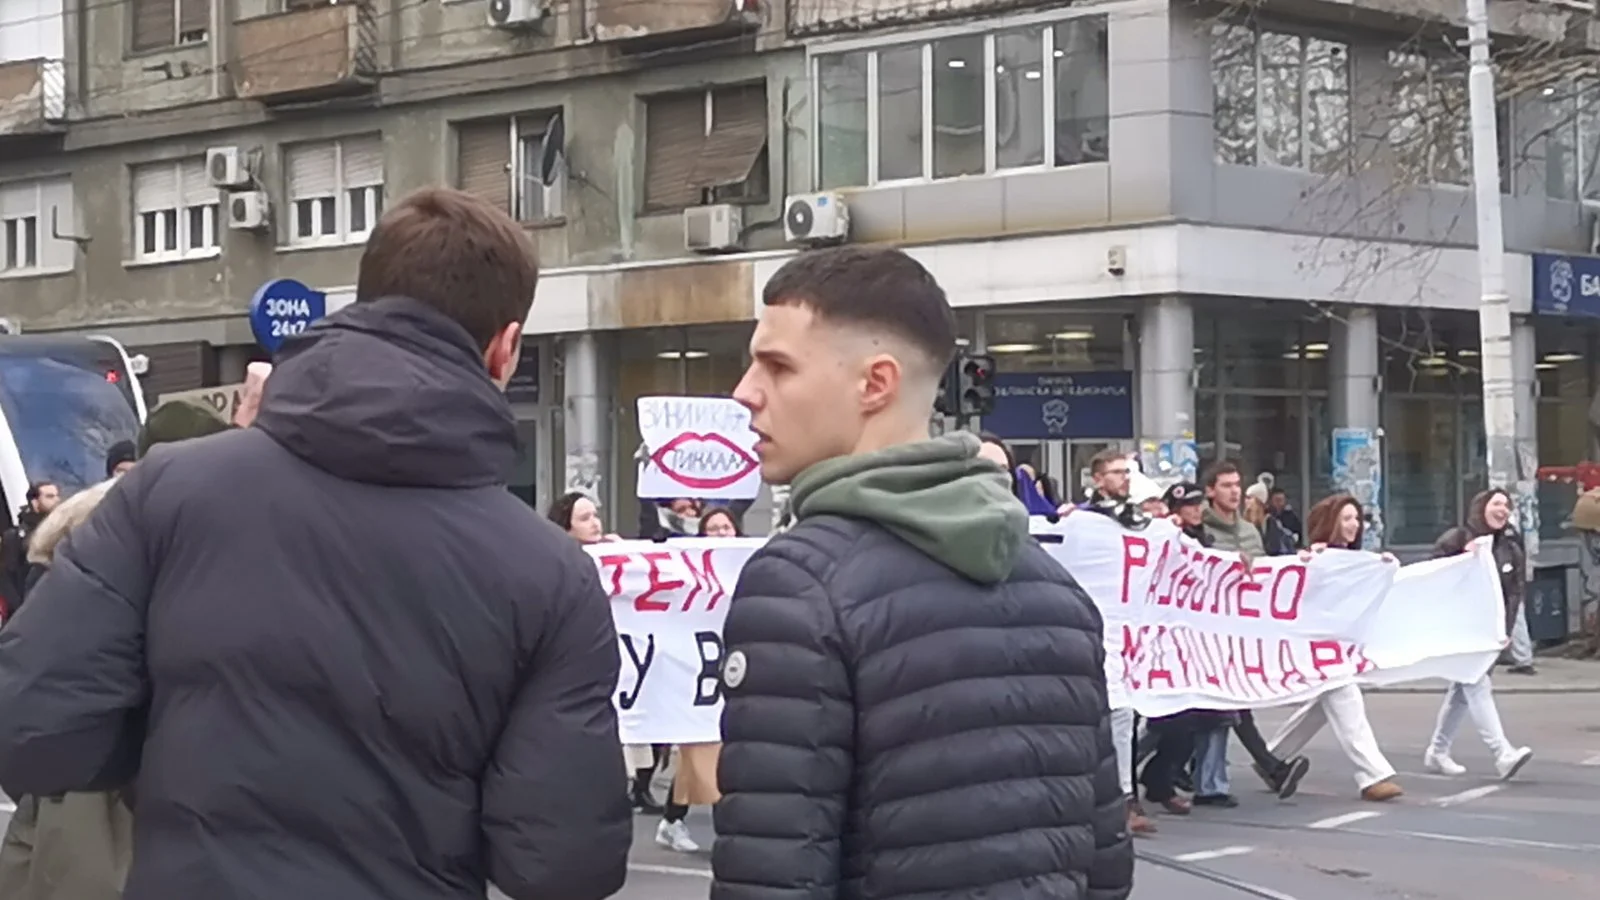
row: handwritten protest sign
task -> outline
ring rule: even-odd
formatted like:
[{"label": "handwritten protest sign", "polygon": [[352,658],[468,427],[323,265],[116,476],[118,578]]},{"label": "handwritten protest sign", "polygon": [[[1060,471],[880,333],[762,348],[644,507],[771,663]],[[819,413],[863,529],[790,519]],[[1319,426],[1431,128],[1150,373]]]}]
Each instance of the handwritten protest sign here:
[{"label": "handwritten protest sign", "polygon": [[640,397],[637,403],[638,422],[647,457],[641,462],[637,482],[637,496],[642,499],[667,499],[683,497],[702,499],[740,500],[755,498],[760,486],[759,463],[755,454],[756,434],[751,430],[749,412],[729,397]]},{"label": "handwritten protest sign", "polygon": [[243,398],[245,383],[234,384],[169,393],[160,395],[157,401],[159,405],[175,400],[205,403],[229,422],[233,421]]},{"label": "handwritten protest sign", "polygon": [[[1506,639],[1498,574],[1487,547],[1450,559],[1399,567],[1370,552],[1326,551],[1306,561],[1294,556],[1252,560],[1248,572],[1238,555],[1202,548],[1165,521],[1131,532],[1104,516],[1083,513],[1040,528],[1060,539],[1044,548],[1084,587],[1105,621],[1106,671],[1111,703],[1154,717],[1193,708],[1225,709],[1258,708],[1303,702],[1332,687],[1353,683],[1394,683],[1433,676],[1473,682],[1488,669]],[[589,546],[612,602],[623,668],[616,699],[626,743],[700,743],[720,740],[722,628],[739,573],[763,539],[691,539],[661,543],[631,541]]]}]

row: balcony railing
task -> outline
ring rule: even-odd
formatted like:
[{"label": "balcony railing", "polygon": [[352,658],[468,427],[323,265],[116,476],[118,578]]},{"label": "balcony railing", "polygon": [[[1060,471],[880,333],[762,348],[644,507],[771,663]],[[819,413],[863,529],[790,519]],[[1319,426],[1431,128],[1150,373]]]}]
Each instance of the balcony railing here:
[{"label": "balcony railing", "polygon": [[33,135],[57,132],[64,129],[66,116],[66,95],[65,68],[62,60],[48,59],[32,59],[0,63],[0,137],[11,135]]},{"label": "balcony railing", "polygon": [[305,5],[297,1],[288,12],[236,22],[234,45],[237,53],[231,67],[237,97],[271,103],[305,101],[366,92],[372,89],[377,73],[378,26],[370,3],[355,2]]},{"label": "balcony railing", "polygon": [[599,41],[625,43],[646,43],[657,46],[714,41],[720,38],[736,38],[743,34],[752,33],[762,24],[764,0],[674,0],[651,3],[638,0],[594,0],[591,15],[591,25],[594,38]]}]

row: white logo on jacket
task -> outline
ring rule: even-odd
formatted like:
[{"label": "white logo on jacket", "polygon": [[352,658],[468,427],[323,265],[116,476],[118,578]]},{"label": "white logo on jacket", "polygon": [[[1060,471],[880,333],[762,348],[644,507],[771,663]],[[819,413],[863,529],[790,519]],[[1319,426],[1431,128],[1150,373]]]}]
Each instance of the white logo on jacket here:
[{"label": "white logo on jacket", "polygon": [[736,689],[743,683],[747,670],[747,660],[742,651],[736,650],[729,654],[724,663],[722,676],[725,687],[729,689]]}]

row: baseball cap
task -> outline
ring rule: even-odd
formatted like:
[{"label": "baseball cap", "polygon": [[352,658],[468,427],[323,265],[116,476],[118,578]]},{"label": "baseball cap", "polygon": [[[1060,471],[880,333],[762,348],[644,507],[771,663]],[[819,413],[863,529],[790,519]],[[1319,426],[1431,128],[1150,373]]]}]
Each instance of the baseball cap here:
[{"label": "baseball cap", "polygon": [[1168,489],[1163,500],[1169,508],[1174,509],[1180,506],[1204,502],[1203,492],[1199,486],[1190,482],[1179,482]]}]

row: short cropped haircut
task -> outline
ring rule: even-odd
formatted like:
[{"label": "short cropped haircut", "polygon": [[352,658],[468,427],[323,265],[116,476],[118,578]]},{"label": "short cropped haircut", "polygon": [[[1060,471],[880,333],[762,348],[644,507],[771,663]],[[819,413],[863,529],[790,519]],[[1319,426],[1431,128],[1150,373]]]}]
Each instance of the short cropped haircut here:
[{"label": "short cropped haircut", "polygon": [[1108,447],[1096,453],[1090,460],[1090,470],[1092,475],[1099,475],[1113,462],[1126,458],[1127,454],[1117,447]]},{"label": "short cropped haircut", "polygon": [[524,323],[531,309],[538,278],[537,254],[525,231],[504,212],[483,199],[451,188],[431,187],[414,192],[384,214],[369,236],[359,269],[356,303],[402,295],[425,304],[461,325],[480,348],[486,348],[496,334],[512,323]]},{"label": "short cropped haircut", "polygon": [[878,247],[844,246],[801,253],[785,264],[767,281],[762,298],[765,306],[800,304],[810,307],[819,318],[829,322],[878,328],[902,338],[926,355],[941,370],[955,356],[956,320],[943,289],[923,266],[902,250]]},{"label": "short cropped haircut", "polygon": [[1207,488],[1214,488],[1221,476],[1232,474],[1240,474],[1240,468],[1234,463],[1227,460],[1215,462],[1205,470],[1202,485]]}]

